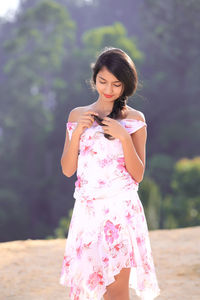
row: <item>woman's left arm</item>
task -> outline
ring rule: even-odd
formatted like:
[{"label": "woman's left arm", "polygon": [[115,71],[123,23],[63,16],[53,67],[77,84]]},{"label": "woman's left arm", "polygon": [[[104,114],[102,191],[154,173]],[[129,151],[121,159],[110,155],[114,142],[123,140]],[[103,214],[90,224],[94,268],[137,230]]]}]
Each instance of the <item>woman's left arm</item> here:
[{"label": "woman's left arm", "polygon": [[[124,154],[125,164],[127,170],[131,175],[138,183],[142,181],[143,179],[145,169],[146,155],[146,146],[147,134],[147,130],[146,126],[144,126],[138,130],[130,135],[128,132],[120,138],[122,145]],[[144,118],[142,121],[146,122],[145,121]]]}]

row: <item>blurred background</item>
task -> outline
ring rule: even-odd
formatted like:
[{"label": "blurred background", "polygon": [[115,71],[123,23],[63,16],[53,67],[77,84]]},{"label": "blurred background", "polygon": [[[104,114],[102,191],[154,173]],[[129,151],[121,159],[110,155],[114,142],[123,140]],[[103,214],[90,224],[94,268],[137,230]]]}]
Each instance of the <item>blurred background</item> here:
[{"label": "blurred background", "polygon": [[73,193],[76,175],[70,178],[65,177],[62,173],[60,162],[64,144],[68,114],[74,107],[88,105],[97,100],[97,94],[91,90],[88,81],[91,76],[90,64],[95,61],[98,54],[105,46],[117,47],[127,52],[135,62],[139,77],[140,86],[135,95],[128,100],[128,105],[143,112],[148,126],[147,151],[145,177],[140,184],[139,193],[145,212],[149,229],[168,229],[200,225],[200,81],[200,37],[200,0],[170,0],[166,1],[140,0],[57,0],[29,0],[17,1],[13,0],[8,3],[1,1],[0,8],[0,166],[0,241],[32,239],[47,239],[67,236],[69,224],[74,203]]}]

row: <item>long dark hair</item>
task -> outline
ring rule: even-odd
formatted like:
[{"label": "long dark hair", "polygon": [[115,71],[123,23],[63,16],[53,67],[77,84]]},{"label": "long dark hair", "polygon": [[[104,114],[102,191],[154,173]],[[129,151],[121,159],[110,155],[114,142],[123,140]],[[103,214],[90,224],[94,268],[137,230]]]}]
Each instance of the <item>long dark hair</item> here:
[{"label": "long dark hair", "polygon": [[93,89],[95,89],[96,81],[96,77],[99,71],[105,66],[118,80],[122,82],[124,87],[121,96],[114,101],[113,109],[112,110],[108,117],[115,119],[119,118],[123,118],[123,113],[129,96],[133,95],[137,88],[138,78],[136,68],[134,63],[130,57],[124,51],[119,48],[109,47],[105,47],[98,57],[96,63],[92,63],[91,66],[93,73],[90,83]]}]

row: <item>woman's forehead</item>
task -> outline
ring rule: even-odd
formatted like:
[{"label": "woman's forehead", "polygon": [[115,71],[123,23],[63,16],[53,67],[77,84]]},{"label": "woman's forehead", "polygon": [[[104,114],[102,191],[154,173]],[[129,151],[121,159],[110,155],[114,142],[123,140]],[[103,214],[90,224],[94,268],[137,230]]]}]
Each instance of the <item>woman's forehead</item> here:
[{"label": "woman's forehead", "polygon": [[114,82],[121,82],[105,67],[104,67],[98,72],[97,76],[101,78],[106,80],[110,80]]}]

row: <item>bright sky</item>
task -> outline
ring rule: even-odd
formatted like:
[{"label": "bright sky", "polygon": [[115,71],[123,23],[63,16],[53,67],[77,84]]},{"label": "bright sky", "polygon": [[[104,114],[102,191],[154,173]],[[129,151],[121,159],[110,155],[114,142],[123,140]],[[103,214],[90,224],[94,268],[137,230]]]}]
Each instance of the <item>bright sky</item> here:
[{"label": "bright sky", "polygon": [[7,0],[9,1],[4,0],[0,0],[0,17],[2,17],[7,14],[11,9],[12,11],[17,9],[18,6],[20,1],[18,0]]}]

